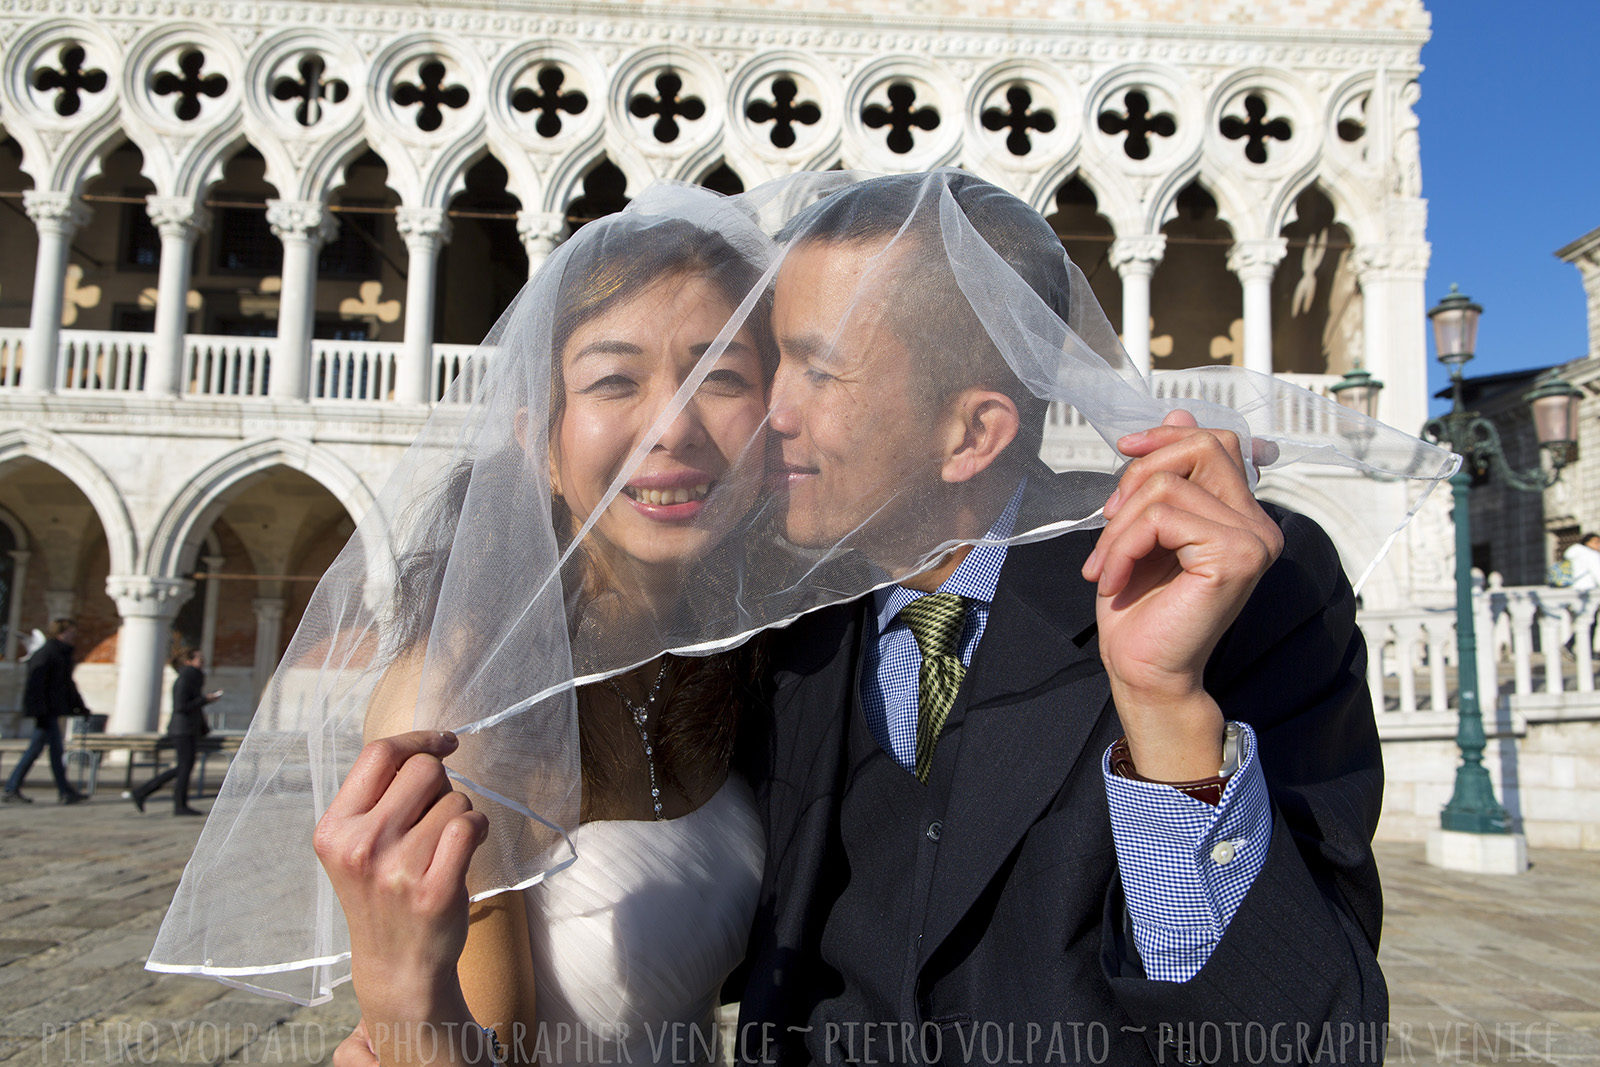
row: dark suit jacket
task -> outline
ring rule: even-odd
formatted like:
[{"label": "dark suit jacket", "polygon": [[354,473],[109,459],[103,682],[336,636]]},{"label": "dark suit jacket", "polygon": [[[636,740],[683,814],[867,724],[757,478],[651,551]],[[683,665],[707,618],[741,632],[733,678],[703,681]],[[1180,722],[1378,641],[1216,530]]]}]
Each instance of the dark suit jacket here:
[{"label": "dark suit jacket", "polygon": [[[929,875],[912,966],[886,959],[889,985],[900,984],[899,1021],[935,1027],[944,1061],[1007,1061],[1180,1062],[1380,1062],[1388,996],[1375,960],[1381,915],[1378,878],[1369,843],[1381,808],[1382,770],[1353,598],[1331,543],[1313,522],[1273,508],[1287,545],[1208,664],[1206,683],[1228,718],[1252,723],[1274,811],[1273,837],[1263,868],[1206,965],[1187,983],[1146,981],[1127,927],[1099,761],[1121,732],[1097,646],[1093,589],[1079,575],[1097,534],[1078,533],[1009,549],[988,625],[936,753],[929,786],[947,797],[939,840],[919,844]],[[773,711],[768,736],[754,740],[752,770],[767,831],[767,865],[751,942],[741,1018],[741,1059],[838,1060],[862,1046],[826,1032],[844,984],[818,950],[831,899],[848,877],[836,813],[852,772],[844,758],[866,607],[859,601],[806,616],[773,641]]]},{"label": "dark suit jacket", "polygon": [[172,692],[172,712],[167,731],[169,736],[204,737],[210,730],[203,710],[206,704],[204,689],[205,673],[198,668],[187,664],[179,668]]},{"label": "dark suit jacket", "polygon": [[73,648],[52,637],[29,657],[23,697],[23,711],[42,725],[61,716],[88,714],[72,676],[75,663]]}]

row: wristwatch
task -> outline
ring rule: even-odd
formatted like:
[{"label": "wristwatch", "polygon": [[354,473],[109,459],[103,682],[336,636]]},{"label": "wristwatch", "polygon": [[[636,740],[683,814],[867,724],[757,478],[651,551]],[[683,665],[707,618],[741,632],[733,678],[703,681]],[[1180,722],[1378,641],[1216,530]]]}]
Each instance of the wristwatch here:
[{"label": "wristwatch", "polygon": [[1222,762],[1216,775],[1203,779],[1185,782],[1163,782],[1145,777],[1137,772],[1128,749],[1126,737],[1119,738],[1110,751],[1110,765],[1114,774],[1127,779],[1168,785],[1186,794],[1213,806],[1219,803],[1229,778],[1238,770],[1240,764],[1239,747],[1239,724],[1229,721],[1225,727]]}]

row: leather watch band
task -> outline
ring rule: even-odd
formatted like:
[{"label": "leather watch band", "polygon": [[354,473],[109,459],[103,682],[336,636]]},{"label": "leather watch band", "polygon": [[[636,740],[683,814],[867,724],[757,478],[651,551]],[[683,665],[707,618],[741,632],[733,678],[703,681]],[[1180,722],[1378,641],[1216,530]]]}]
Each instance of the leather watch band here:
[{"label": "leather watch band", "polygon": [[[1129,752],[1126,737],[1118,738],[1110,752],[1110,765],[1113,772],[1121,777],[1133,780],[1167,785],[1212,806],[1218,805],[1231,774],[1218,774],[1208,778],[1184,782],[1164,782],[1146,777],[1138,773]],[[1230,771],[1238,766],[1236,756],[1231,762]]]}]

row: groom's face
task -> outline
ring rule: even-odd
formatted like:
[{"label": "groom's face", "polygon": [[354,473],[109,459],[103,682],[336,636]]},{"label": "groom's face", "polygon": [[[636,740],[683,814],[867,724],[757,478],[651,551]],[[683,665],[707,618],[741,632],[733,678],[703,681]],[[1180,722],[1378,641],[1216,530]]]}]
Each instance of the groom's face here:
[{"label": "groom's face", "polygon": [[773,322],[781,359],[772,386],[770,420],[776,474],[787,486],[786,536],[796,544],[820,548],[852,535],[852,543],[872,556],[874,545],[889,546],[906,532],[906,517],[939,479],[942,452],[935,407],[915,378],[917,363],[893,301],[909,282],[893,268],[903,257],[899,248],[886,249],[886,241],[836,242],[819,240],[800,244],[789,252],[775,282]]}]

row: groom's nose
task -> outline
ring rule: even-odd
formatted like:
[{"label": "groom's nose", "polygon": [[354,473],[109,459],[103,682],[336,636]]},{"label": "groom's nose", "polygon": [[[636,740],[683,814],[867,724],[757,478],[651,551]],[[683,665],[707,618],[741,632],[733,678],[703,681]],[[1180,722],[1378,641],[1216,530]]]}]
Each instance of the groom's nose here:
[{"label": "groom's nose", "polygon": [[790,437],[797,435],[800,428],[799,412],[795,403],[794,372],[781,361],[775,373],[770,390],[768,425],[771,431],[780,435]]}]

